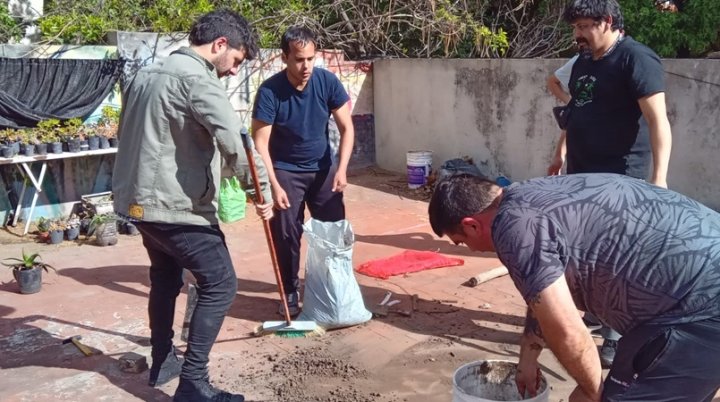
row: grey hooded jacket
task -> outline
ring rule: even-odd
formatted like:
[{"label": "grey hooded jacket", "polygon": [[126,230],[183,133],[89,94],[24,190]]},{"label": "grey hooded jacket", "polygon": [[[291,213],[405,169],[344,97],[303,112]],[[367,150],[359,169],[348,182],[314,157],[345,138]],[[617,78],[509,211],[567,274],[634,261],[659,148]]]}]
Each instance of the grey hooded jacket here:
[{"label": "grey hooded jacket", "polygon": [[[205,225],[218,223],[217,209],[221,175],[221,157],[239,179],[246,191],[253,197],[252,182],[240,134],[241,122],[228,99],[225,89],[218,77],[214,66],[190,48],[180,48],[162,61],[142,69],[136,74],[124,92],[122,113],[118,132],[119,146],[115,162],[112,184],[115,212],[142,221],[178,224]],[[259,155],[253,151],[264,200],[272,200],[266,169]]]}]

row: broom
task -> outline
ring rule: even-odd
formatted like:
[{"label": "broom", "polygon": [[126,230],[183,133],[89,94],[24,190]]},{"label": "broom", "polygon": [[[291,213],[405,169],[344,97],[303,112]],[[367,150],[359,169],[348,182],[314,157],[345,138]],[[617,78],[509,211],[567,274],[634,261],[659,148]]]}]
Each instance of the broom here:
[{"label": "broom", "polygon": [[[274,272],[284,310],[285,321],[266,321],[254,330],[253,335],[258,336],[273,334],[284,337],[301,337],[322,335],[325,331],[313,321],[292,321],[289,310],[273,241],[268,220],[262,219],[265,235],[271,258]],[[254,186],[258,203],[262,205],[264,201],[261,190],[247,129],[243,127],[241,130],[241,136]]]}]

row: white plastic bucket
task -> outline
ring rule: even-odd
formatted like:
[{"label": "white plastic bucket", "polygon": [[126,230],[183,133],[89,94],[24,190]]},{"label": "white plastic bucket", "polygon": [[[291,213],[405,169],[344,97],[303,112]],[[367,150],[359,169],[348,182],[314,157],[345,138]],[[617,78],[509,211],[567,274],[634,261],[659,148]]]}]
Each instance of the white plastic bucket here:
[{"label": "white plastic bucket", "polygon": [[546,380],[542,376],[540,386],[536,397],[524,399],[518,392],[515,381],[516,363],[502,360],[486,360],[473,362],[462,366],[456,371],[453,377],[453,402],[479,402],[502,401],[547,402],[549,397],[549,391]]},{"label": "white plastic bucket", "polygon": [[427,183],[427,179],[432,169],[432,151],[409,151],[406,156],[407,164],[407,173],[408,187],[411,189],[415,189],[423,186]]}]

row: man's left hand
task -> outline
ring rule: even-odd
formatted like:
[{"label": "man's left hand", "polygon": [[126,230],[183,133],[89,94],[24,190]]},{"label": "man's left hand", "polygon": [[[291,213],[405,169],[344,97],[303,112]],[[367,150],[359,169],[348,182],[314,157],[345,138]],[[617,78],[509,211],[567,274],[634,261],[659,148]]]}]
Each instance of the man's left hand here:
[{"label": "man's left hand", "polygon": [[343,171],[338,170],[334,178],[332,191],[335,192],[342,192],[347,186],[347,180],[346,173]]},{"label": "man's left hand", "polygon": [[260,204],[255,204],[256,213],[264,220],[270,220],[273,216],[273,207],[274,203],[272,202],[267,202],[267,203],[259,205]]},{"label": "man's left hand", "polygon": [[569,402],[596,402],[600,401],[599,396],[598,399],[594,399],[590,397],[578,386],[576,386],[576,387],[570,395],[568,399]]}]

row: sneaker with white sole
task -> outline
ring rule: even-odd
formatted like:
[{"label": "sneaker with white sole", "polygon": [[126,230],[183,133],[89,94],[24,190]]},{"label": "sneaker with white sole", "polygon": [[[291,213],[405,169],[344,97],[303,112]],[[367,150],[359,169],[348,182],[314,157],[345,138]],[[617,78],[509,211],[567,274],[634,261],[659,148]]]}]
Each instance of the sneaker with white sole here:
[{"label": "sneaker with white sole", "polygon": [[[299,293],[297,291],[286,295],[286,301],[287,299],[289,313],[291,317],[297,316],[301,310],[299,304]],[[278,314],[285,316],[285,311],[282,302],[280,302],[278,308]]]}]

